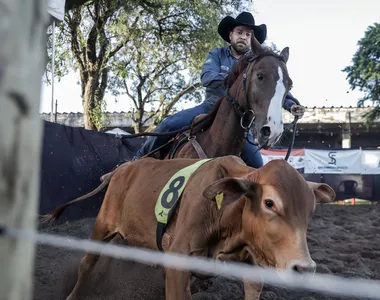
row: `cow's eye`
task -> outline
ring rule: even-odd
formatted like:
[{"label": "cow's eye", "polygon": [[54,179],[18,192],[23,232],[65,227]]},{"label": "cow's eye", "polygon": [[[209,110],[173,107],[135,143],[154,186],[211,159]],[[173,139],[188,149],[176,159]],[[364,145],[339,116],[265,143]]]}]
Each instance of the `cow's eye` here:
[{"label": "cow's eye", "polygon": [[265,200],[265,206],[269,209],[275,208],[274,207],[274,201],[269,199]]}]

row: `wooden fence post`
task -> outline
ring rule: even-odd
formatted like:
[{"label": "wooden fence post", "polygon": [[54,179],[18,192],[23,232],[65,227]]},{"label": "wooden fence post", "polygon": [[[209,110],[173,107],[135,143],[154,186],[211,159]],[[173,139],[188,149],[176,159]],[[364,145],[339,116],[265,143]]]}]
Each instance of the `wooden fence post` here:
[{"label": "wooden fence post", "polygon": [[[42,122],[39,116],[39,110],[41,86],[41,76],[44,66],[44,52],[46,48],[46,24],[48,17],[46,1],[34,0],[0,0],[0,227],[6,227],[32,230],[36,229],[40,176]],[[35,251],[35,244],[29,241],[11,238],[3,234],[0,238],[0,299],[13,300],[23,300],[32,299],[32,281]]]}]

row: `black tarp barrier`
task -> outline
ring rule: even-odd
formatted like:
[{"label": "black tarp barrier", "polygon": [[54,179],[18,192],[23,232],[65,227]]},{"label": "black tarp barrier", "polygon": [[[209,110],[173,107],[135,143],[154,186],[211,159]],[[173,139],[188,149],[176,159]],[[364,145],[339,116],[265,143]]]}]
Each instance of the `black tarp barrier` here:
[{"label": "black tarp barrier", "polygon": [[[59,205],[74,199],[89,192],[95,188],[101,183],[100,177],[115,168],[119,161],[126,160],[130,160],[142,143],[143,139],[139,138],[129,139],[124,143],[113,135],[101,132],[87,130],[80,128],[71,127],[44,121],[41,174],[39,214],[45,214],[52,211]],[[61,221],[78,219],[83,217],[96,216],[105,193],[106,188],[101,192],[95,196],[73,205],[67,208],[61,218]]]},{"label": "black tarp barrier", "polygon": [[[44,121],[44,130],[43,141],[39,214],[45,214],[50,212],[60,205],[89,192],[100,184],[100,177],[113,169],[122,160],[130,160],[145,138],[135,138],[126,140],[126,145],[118,138],[111,134],[71,127]],[[302,174],[306,180],[317,182],[324,182],[330,185],[337,193],[337,201],[353,197],[374,201],[380,200],[380,175],[318,174]],[[73,205],[66,209],[60,220],[64,221],[96,216],[99,210],[106,188],[101,192],[93,197]]]}]

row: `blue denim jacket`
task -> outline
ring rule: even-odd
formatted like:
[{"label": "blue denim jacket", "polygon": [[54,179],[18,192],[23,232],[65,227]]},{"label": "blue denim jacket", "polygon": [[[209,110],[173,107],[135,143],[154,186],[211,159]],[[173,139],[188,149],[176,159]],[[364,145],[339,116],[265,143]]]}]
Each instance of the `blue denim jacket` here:
[{"label": "blue denim jacket", "polygon": [[[224,86],[224,79],[228,72],[230,71],[237,60],[231,53],[229,47],[225,47],[221,48],[215,48],[210,51],[206,59],[202,68],[201,77],[202,86],[206,87],[206,95],[205,102],[212,104],[215,104],[221,97],[225,96],[226,89]],[[284,103],[283,108],[289,111],[291,106],[296,103],[293,100],[286,98]]]}]

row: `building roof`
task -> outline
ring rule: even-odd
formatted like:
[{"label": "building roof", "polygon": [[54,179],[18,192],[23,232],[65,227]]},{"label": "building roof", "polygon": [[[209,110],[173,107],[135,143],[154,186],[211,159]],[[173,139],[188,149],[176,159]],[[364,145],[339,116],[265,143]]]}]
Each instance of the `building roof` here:
[{"label": "building roof", "polygon": [[[326,124],[331,123],[364,123],[364,119],[363,115],[374,108],[370,106],[364,107],[353,107],[306,107],[304,117],[297,122],[300,124],[309,124],[322,123]],[[106,112],[106,118],[104,123],[104,127],[111,128],[119,127],[124,128],[133,126],[133,122],[131,118],[131,112],[125,112]],[[79,112],[75,113],[73,112],[67,113],[57,113],[57,123],[74,127],[84,127],[83,114]],[[284,123],[287,124],[293,122],[293,116],[285,110],[283,113]],[[42,119],[49,121],[50,119],[50,113],[41,113],[40,115]],[[149,120],[145,125],[148,126],[152,125],[153,120]]]}]

